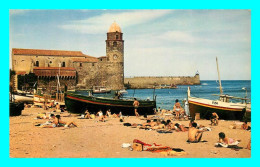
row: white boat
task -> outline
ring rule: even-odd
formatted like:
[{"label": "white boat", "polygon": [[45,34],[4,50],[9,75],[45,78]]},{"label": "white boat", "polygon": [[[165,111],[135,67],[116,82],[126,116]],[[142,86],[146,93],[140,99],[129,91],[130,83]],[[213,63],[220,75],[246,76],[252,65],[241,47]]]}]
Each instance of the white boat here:
[{"label": "white boat", "polygon": [[111,92],[111,89],[106,88],[108,87],[102,86],[93,86],[93,94],[97,93],[95,94],[100,93],[107,93]]},{"label": "white boat", "polygon": [[[219,76],[220,94],[221,95],[216,95],[214,96],[219,96],[219,99],[215,100],[206,99],[194,97],[193,98],[190,94],[190,87],[188,87],[187,96],[188,96],[188,100],[190,115],[193,118],[195,118],[196,113],[200,113],[200,118],[205,119],[210,119],[212,112],[216,112],[220,118],[220,119],[231,120],[242,120],[245,115],[251,117],[251,103],[246,102],[250,99],[246,98],[243,98],[226,95],[223,94],[220,78]],[[229,99],[236,99],[241,100],[241,103],[234,103]],[[218,63],[216,58],[217,66],[218,68]]]},{"label": "white boat", "polygon": [[118,93],[123,94],[128,94],[128,92],[124,89],[118,91],[120,92]]}]

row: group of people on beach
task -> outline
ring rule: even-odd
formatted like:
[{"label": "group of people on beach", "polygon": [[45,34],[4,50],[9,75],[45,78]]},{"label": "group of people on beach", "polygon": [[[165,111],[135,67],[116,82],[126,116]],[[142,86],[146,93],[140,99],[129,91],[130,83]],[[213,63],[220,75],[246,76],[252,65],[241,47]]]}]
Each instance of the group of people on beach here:
[{"label": "group of people on beach", "polygon": [[47,117],[45,113],[45,117],[41,117],[39,113],[37,117],[37,118],[44,119],[48,119],[48,121],[44,123],[35,125],[35,126],[39,126],[43,128],[48,128],[63,127],[68,127],[72,126],[77,127],[79,126],[74,122],[73,121],[67,122],[61,120],[61,116],[57,114],[58,115],[51,114],[48,116]]}]

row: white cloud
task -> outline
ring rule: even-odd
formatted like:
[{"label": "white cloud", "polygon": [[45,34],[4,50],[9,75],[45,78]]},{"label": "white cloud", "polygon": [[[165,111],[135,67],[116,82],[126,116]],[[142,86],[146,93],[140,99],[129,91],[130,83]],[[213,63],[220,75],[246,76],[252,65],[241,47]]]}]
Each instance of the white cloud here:
[{"label": "white cloud", "polygon": [[134,11],[129,11],[125,12],[112,14],[110,13],[104,14],[86,19],[82,20],[75,20],[68,23],[60,26],[61,28],[74,31],[81,33],[92,34],[97,34],[101,32],[107,31],[107,27],[109,27],[113,21],[115,21],[122,27],[120,28],[125,28],[130,26],[134,26],[134,25],[146,23],[153,20],[161,17],[173,11],[171,10],[132,10]]}]

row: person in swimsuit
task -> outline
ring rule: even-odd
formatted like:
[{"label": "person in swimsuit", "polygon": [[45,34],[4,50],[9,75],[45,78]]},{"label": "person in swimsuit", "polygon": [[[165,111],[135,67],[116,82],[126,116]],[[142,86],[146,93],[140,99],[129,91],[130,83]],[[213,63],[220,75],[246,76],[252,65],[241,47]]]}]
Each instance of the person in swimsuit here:
[{"label": "person in swimsuit", "polygon": [[229,138],[225,136],[225,133],[221,132],[219,134],[219,142],[222,143],[230,145],[231,144],[235,143],[237,141],[235,139]]},{"label": "person in swimsuit", "polygon": [[88,109],[86,109],[84,117],[86,119],[91,119],[90,113],[89,113]]},{"label": "person in swimsuit", "polygon": [[79,126],[74,122],[72,121],[67,123],[61,120],[60,115],[56,115],[55,120],[54,118],[54,123],[56,126],[57,127],[69,127],[70,125],[74,125],[75,127]]},{"label": "person in swimsuit", "polygon": [[139,112],[138,114],[137,110],[139,106],[139,103],[135,97],[134,100],[134,104],[133,102],[134,110],[136,117],[139,117]]},{"label": "person in swimsuit", "polygon": [[183,109],[180,104],[178,99],[176,99],[175,102],[175,104],[173,108],[173,112],[175,112],[176,116],[176,118],[179,118],[180,114],[181,113]]},{"label": "person in swimsuit", "polygon": [[202,135],[204,131],[202,130],[197,129],[197,123],[193,122],[195,123],[192,123],[192,126],[193,127],[189,128],[188,135],[188,141],[186,142],[191,142],[196,143],[201,141]]},{"label": "person in swimsuit", "polygon": [[111,113],[110,109],[108,109],[106,113],[106,115],[108,118],[112,116]]},{"label": "person in swimsuit", "polygon": [[175,125],[175,129],[178,133],[180,131],[184,132],[188,130],[188,129],[184,127],[185,126],[177,123]]},{"label": "person in swimsuit", "polygon": [[99,121],[104,122],[104,120],[105,122],[103,113],[100,109],[99,113],[98,111],[96,115],[100,116],[99,117]]},{"label": "person in swimsuit", "polygon": [[217,125],[218,125],[218,121],[219,117],[217,114],[218,113],[213,112],[211,118],[211,125],[214,125],[212,124]]},{"label": "person in swimsuit", "polygon": [[247,120],[246,122],[245,120],[241,127],[241,129],[246,130],[251,130],[251,127],[247,124]]}]

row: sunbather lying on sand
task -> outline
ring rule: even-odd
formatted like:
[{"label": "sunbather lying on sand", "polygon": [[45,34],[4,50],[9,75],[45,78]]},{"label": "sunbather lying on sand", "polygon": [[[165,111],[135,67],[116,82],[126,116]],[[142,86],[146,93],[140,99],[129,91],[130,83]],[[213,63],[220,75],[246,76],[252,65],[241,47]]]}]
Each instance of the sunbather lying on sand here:
[{"label": "sunbather lying on sand", "polygon": [[72,125],[75,125],[73,126],[78,127],[78,125],[74,122],[73,121],[69,122],[65,122],[61,120],[60,115],[56,115],[53,122],[50,124],[48,124],[40,126],[40,127],[44,128],[48,128],[61,127],[68,127]]},{"label": "sunbather lying on sand", "polygon": [[184,127],[185,126],[178,123],[175,124],[175,129],[177,132],[182,131],[183,132],[188,131],[188,129]]},{"label": "sunbather lying on sand", "polygon": [[196,143],[201,141],[202,135],[204,131],[202,130],[197,129],[197,123],[192,123],[192,127],[190,129],[189,127],[188,136],[188,142],[191,142]]},{"label": "sunbather lying on sand", "polygon": [[219,142],[222,143],[229,145],[232,145],[240,142],[240,140],[236,140],[231,138],[226,137],[225,133],[221,132],[219,134]]},{"label": "sunbather lying on sand", "polygon": [[162,122],[158,124],[158,122],[156,126],[152,127],[152,129],[165,129],[166,127],[166,123],[167,122],[163,121]]}]

